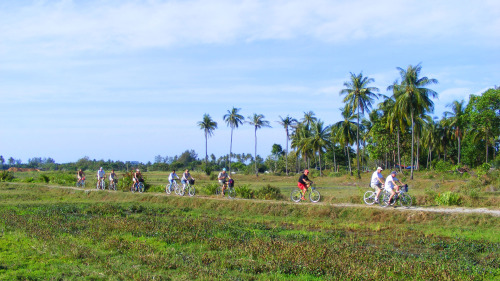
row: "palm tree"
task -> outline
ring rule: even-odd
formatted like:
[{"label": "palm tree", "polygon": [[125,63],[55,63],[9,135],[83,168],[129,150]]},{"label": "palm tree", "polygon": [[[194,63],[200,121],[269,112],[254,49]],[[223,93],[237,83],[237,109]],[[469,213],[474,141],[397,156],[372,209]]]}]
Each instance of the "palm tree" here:
[{"label": "palm tree", "polygon": [[297,120],[287,115],[284,119],[280,116],[279,116],[281,120],[277,122],[285,128],[286,134],[286,153],[285,157],[286,167],[286,173],[287,177],[289,175],[288,170],[288,143],[290,138],[289,137],[289,127],[290,127],[297,123]]},{"label": "palm tree", "polygon": [[464,104],[464,100],[459,102],[455,100],[450,104],[447,105],[447,107],[451,107],[452,112],[445,112],[445,116],[449,115],[448,120],[449,118],[449,126],[451,126],[454,132],[454,136],[458,139],[458,164],[460,164],[461,158],[461,139],[463,135],[464,131],[464,117],[465,111]]},{"label": "palm tree", "polygon": [[217,122],[213,121],[209,114],[204,114],[203,117],[202,121],[201,121],[197,123],[200,128],[200,129],[204,130],[205,137],[206,141],[206,152],[205,163],[207,166],[208,162],[208,153],[207,149],[208,137],[212,136],[214,131],[217,127]]},{"label": "palm tree", "polygon": [[368,83],[374,82],[374,78],[363,77],[362,73],[357,75],[350,73],[351,77],[349,78],[352,80],[343,83],[346,88],[340,91],[340,95],[345,95],[343,102],[347,104],[346,109],[352,112],[356,111],[357,119],[356,146],[357,144],[357,160],[358,178],[361,178],[360,173],[359,148],[359,140],[360,116],[364,114],[364,110],[368,112],[372,105],[373,100],[378,96],[373,92],[377,92],[380,90],[375,87],[368,87]]},{"label": "palm tree", "polygon": [[308,111],[310,112],[304,112],[304,117],[301,122],[307,127],[310,127],[312,123],[316,122],[317,121],[317,117],[315,117],[315,113],[312,111]]},{"label": "palm tree", "polygon": [[395,83],[387,88],[387,90],[394,90],[396,101],[395,106],[398,111],[402,113],[409,113],[410,115],[412,135],[411,154],[411,179],[413,179],[414,161],[414,147],[415,139],[414,128],[416,115],[424,114],[433,111],[433,103],[429,97],[437,98],[438,94],[434,91],[425,87],[431,84],[436,84],[439,82],[435,79],[426,77],[420,77],[420,73],[422,68],[420,64],[415,66],[409,65],[406,70],[399,67],[397,68],[401,77],[401,83],[399,84]]},{"label": "palm tree", "polygon": [[342,144],[347,151],[349,169],[351,176],[353,175],[351,167],[350,155],[349,150],[349,146],[353,144],[355,137],[357,128],[357,124],[353,120],[358,117],[355,115],[351,115],[347,107],[343,109],[341,108],[343,120],[338,122],[333,125],[333,129],[335,132],[337,140]]},{"label": "palm tree", "polygon": [[320,169],[320,176],[322,176],[321,159],[321,152],[325,150],[330,144],[329,140],[329,136],[330,126],[328,126],[324,127],[324,122],[323,122],[319,120],[316,122],[314,122],[310,125],[312,125],[312,136],[313,137],[309,138],[308,142],[310,146],[313,150],[318,152],[319,165]]},{"label": "palm tree", "polygon": [[249,121],[245,121],[248,123],[253,126],[254,126],[255,130],[255,154],[254,152],[255,158],[255,168],[256,176],[258,176],[257,161],[257,129],[259,129],[263,127],[271,127],[269,121],[265,120],[264,121],[265,116],[261,114],[258,114],[254,113],[254,115],[248,117]]},{"label": "palm tree", "polygon": [[228,113],[223,116],[223,120],[226,122],[227,126],[231,127],[231,139],[230,144],[229,165],[229,173],[231,173],[231,166],[232,152],[232,148],[233,132],[234,128],[238,128],[240,126],[239,125],[243,124],[244,117],[237,112],[241,109],[233,107],[232,110],[228,110],[227,112]]}]

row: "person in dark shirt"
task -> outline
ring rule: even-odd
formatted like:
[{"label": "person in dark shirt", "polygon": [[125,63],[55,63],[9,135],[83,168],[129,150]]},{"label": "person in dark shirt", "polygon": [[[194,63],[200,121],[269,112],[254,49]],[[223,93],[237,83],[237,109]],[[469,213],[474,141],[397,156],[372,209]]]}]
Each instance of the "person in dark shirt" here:
[{"label": "person in dark shirt", "polygon": [[310,186],[312,182],[308,177],[309,172],[306,168],[306,170],[304,170],[303,174],[301,174],[298,180],[298,186],[302,191],[302,200],[305,200],[305,193]]}]

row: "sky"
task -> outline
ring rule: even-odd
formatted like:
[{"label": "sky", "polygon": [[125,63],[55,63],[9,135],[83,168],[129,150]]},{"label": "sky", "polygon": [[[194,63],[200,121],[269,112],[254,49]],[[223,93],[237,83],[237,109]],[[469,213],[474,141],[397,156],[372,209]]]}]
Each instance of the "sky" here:
[{"label": "sky", "polygon": [[[452,100],[462,100],[500,84],[500,1],[361,0],[255,1],[195,0],[172,1],[150,0],[53,0],[49,1],[3,0],[0,4],[0,156],[20,159],[25,163],[32,157],[51,157],[58,163],[74,162],[83,157],[99,160],[154,162],[155,156],[175,156],[193,148],[201,159],[205,154],[205,137],[197,124],[206,112],[219,124],[208,142],[208,153],[218,157],[229,153],[231,131],[222,117],[235,106],[244,117],[262,113],[273,127],[257,130],[258,154],[265,158],[275,143],[286,146],[285,130],[277,121],[282,117],[290,116],[299,120],[310,110],[325,124],[333,124],[341,120],[342,97],[338,94],[352,73],[360,73],[375,80],[370,86],[380,88],[380,94],[390,95],[386,87],[400,77],[397,67],[422,64],[421,75],[437,79],[440,83],[428,87],[438,93],[433,114],[440,119]],[[233,153],[254,153],[254,127],[244,123],[233,132]]]}]

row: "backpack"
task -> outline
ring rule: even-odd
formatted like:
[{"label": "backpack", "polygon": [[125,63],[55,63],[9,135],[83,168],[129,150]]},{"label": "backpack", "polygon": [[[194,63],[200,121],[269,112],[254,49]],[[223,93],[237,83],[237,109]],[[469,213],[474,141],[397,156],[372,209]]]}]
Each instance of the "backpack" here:
[{"label": "backpack", "polygon": [[228,184],[229,187],[234,187],[234,180],[233,179],[229,179]]}]

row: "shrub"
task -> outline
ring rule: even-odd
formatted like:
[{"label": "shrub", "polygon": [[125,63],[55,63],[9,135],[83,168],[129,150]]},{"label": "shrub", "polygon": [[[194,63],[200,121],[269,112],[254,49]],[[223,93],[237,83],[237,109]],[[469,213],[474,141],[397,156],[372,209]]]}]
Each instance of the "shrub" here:
[{"label": "shrub", "polygon": [[32,177],[28,177],[24,179],[23,178],[23,182],[30,183],[34,182],[34,178]]},{"label": "shrub", "polygon": [[12,173],[8,171],[1,171],[0,174],[0,181],[11,181],[15,178],[14,177]]},{"label": "shrub", "polygon": [[346,173],[340,172],[332,172],[327,176],[332,177],[340,177],[344,175]]},{"label": "shrub", "polygon": [[478,177],[482,177],[484,175],[488,173],[491,167],[491,165],[487,163],[483,163],[482,165],[478,167],[478,169],[477,173]]},{"label": "shrub", "polygon": [[214,172],[216,173],[211,173],[210,176],[210,180],[212,181],[217,180],[218,176],[218,173]]},{"label": "shrub", "polygon": [[449,191],[442,194],[439,194],[435,199],[436,203],[441,206],[443,205],[448,206],[456,205],[460,205],[461,201],[461,197],[460,194],[450,191]]},{"label": "shrub", "polygon": [[218,187],[219,186],[218,183],[209,183],[211,184],[207,184],[201,187],[201,190],[204,194],[209,195],[214,195],[216,190]]},{"label": "shrub", "polygon": [[47,183],[51,180],[50,179],[47,175],[43,174],[41,174],[40,176],[39,174],[38,181],[43,183]]},{"label": "shrub", "polygon": [[435,164],[434,168],[436,171],[443,172],[452,170],[452,164],[450,162],[446,162],[441,160]]},{"label": "shrub", "polygon": [[268,185],[263,187],[256,192],[255,197],[261,199],[272,200],[270,199],[276,200],[280,200],[284,198],[279,188],[272,186],[268,184]]},{"label": "shrub", "polygon": [[253,199],[254,197],[254,191],[249,188],[250,185],[246,184],[248,185],[243,185],[239,187],[235,187],[235,189],[237,196],[242,198],[249,199]]}]

